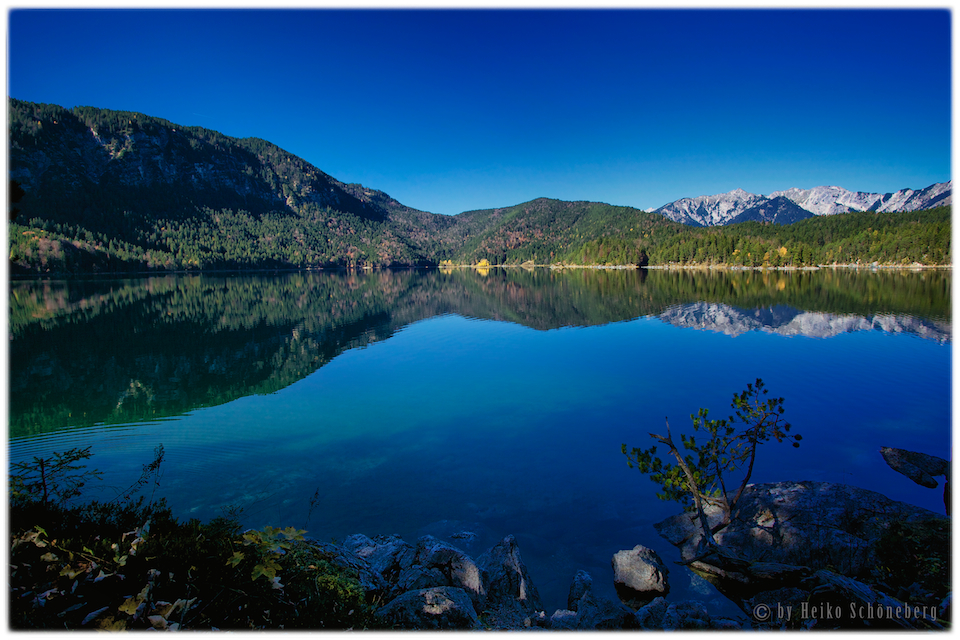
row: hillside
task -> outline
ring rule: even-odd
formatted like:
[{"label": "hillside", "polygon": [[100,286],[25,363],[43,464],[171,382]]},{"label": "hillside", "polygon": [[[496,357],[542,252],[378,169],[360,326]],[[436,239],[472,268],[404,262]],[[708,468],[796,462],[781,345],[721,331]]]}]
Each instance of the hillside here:
[{"label": "hillside", "polygon": [[[10,175],[25,191],[17,221],[57,234],[74,246],[60,245],[62,265],[66,270],[121,267],[184,268],[275,266],[355,266],[370,262],[383,265],[416,264],[424,259],[423,250],[411,243],[418,234],[396,235],[387,210],[301,159],[265,141],[253,138],[234,139],[200,127],[185,127],[140,114],[80,107],[72,110],[10,100]],[[37,252],[55,257],[57,250],[38,242]],[[396,211],[396,219],[417,221],[412,211]]]},{"label": "hillside", "polygon": [[[473,264],[484,258],[492,264],[684,264],[802,265],[858,261],[950,263],[949,213],[913,217],[922,228],[897,229],[905,235],[897,249],[877,253],[878,243],[845,243],[838,236],[835,250],[823,250],[822,231],[808,234],[810,241],[785,228],[808,214],[787,195],[766,198],[741,192],[690,200],[684,205],[711,224],[754,219],[777,223],[768,229],[751,222],[722,226],[723,242],[659,213],[593,202],[571,202],[542,198],[505,208],[470,211],[452,217],[416,210],[373,188],[340,182],[304,160],[262,139],[232,138],[202,127],[187,127],[142,114],[83,107],[70,109],[9,99],[9,175],[24,191],[11,210],[9,258],[12,274],[116,272],[174,270],[344,267],[348,268]],[[842,233],[854,236],[875,230],[870,218],[842,226]],[[825,202],[823,192],[797,192],[810,201]],[[917,194],[898,196],[897,201],[919,203]],[[949,189],[940,189],[937,202],[949,202]],[[936,246],[914,246],[930,239]]]}]

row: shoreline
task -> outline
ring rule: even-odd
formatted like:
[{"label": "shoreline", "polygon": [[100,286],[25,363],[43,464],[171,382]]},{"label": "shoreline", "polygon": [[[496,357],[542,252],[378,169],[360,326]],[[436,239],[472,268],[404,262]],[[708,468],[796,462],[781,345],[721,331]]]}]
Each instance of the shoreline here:
[{"label": "shoreline", "polygon": [[623,265],[536,264],[522,263],[478,266],[465,264],[449,265],[365,267],[354,268],[344,267],[262,268],[240,269],[202,269],[112,272],[101,271],[85,272],[56,272],[8,274],[8,281],[71,278],[119,278],[148,276],[159,277],[171,275],[242,275],[262,273],[331,272],[368,272],[391,270],[437,269],[442,270],[463,269],[488,270],[497,268],[514,269],[547,269],[560,271],[568,269],[623,270],[637,270],[732,271],[816,271],[824,269],[845,269],[879,271],[903,271],[952,270],[952,265],[931,265],[915,263],[906,265],[872,264],[828,264],[809,266],[752,267],[737,265],[684,265],[678,264],[638,266],[633,264]]},{"label": "shoreline", "polygon": [[952,265],[930,265],[918,263],[903,265],[855,264],[826,264],[811,266],[752,267],[737,265],[703,265],[699,264],[687,265],[676,264],[639,266],[635,265],[579,265],[575,264],[527,265],[510,264],[482,266],[472,265],[449,265],[442,268],[468,268],[479,269],[502,268],[548,268],[553,270],[576,269],[635,270],[645,269],[650,270],[693,270],[702,271],[711,270],[734,271],[817,271],[823,269],[848,269],[877,271],[878,270],[909,270],[913,271],[930,270],[952,270]]}]

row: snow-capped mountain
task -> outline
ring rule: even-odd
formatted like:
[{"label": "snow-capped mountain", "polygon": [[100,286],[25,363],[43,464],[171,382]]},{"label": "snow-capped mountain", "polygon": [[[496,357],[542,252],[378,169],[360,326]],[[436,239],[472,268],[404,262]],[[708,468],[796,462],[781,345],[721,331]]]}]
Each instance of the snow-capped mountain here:
[{"label": "snow-capped mountain", "polygon": [[879,194],[850,191],[837,186],[825,186],[808,189],[796,188],[775,192],[767,196],[751,194],[741,189],[722,194],[681,199],[655,210],[673,221],[696,226],[715,226],[750,220],[767,221],[786,224],[808,217],[858,211],[897,212],[924,209],[951,203],[952,181],[938,183],[921,190],[903,189],[894,193]]},{"label": "snow-capped mountain", "polygon": [[764,196],[751,194],[739,188],[727,193],[708,196],[701,196],[693,198],[684,198],[659,208],[655,211],[675,221],[696,226],[713,226],[726,224],[747,210],[766,201]]}]

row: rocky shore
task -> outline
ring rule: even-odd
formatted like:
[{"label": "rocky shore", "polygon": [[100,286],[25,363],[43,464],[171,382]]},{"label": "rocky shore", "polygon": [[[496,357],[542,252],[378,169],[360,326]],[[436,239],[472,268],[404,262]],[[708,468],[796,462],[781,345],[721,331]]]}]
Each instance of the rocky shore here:
[{"label": "rocky shore", "polygon": [[[470,532],[455,533],[449,542],[427,534],[411,544],[396,535],[350,535],[339,544],[311,542],[335,563],[357,575],[366,593],[380,604],[377,613],[388,625],[400,629],[588,630],[797,628],[802,629],[942,629],[950,616],[951,595],[925,584],[895,585],[891,576],[878,574],[890,544],[890,536],[901,527],[940,528],[949,532],[950,518],[852,486],[814,482],[786,482],[750,486],[728,525],[714,532],[717,543],[736,554],[739,564],[717,562],[695,555],[702,532],[690,513],[676,515],[656,525],[658,533],[679,549],[681,561],[670,567],[654,552],[641,544],[612,556],[612,577],[595,577],[582,570],[573,575],[565,608],[547,612],[523,560],[516,539],[510,534],[474,559],[451,542],[470,536]],[[699,600],[670,601],[669,576],[690,571],[706,578],[742,609],[743,616],[715,615]],[[613,579],[618,601],[593,593],[594,579]],[[709,513],[716,523],[720,514]]]},{"label": "rocky shore", "polygon": [[412,544],[395,535],[367,536],[355,533],[339,544],[312,542],[331,561],[357,575],[368,596],[382,603],[376,613],[388,625],[398,629],[421,630],[491,630],[739,629],[750,626],[745,621],[711,616],[703,603],[694,601],[668,602],[667,568],[655,553],[641,546],[617,554],[612,561],[617,589],[626,601],[615,601],[594,594],[592,575],[582,570],[573,577],[565,609],[546,612],[533,580],[523,562],[517,540],[510,534],[475,559],[452,544],[427,534]]}]

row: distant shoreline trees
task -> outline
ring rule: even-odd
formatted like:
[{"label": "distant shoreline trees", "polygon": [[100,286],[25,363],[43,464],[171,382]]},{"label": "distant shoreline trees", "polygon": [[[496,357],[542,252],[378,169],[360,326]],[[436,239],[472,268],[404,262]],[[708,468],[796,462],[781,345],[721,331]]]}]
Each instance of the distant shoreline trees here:
[{"label": "distant shoreline trees", "polygon": [[[331,210],[317,210],[308,216],[205,209],[191,218],[143,218],[134,231],[93,232],[81,223],[59,222],[38,215],[25,220],[22,214],[8,224],[11,274],[117,272],[222,269],[376,268],[476,264],[485,259],[490,266],[525,263],[596,266],[699,266],[753,268],[814,267],[819,265],[952,266],[950,207],[940,207],[929,210],[904,213],[854,213],[809,219],[783,226],[750,222],[711,228],[656,228],[644,236],[608,235],[583,241],[565,252],[562,244],[528,243],[482,257],[485,241],[453,252],[442,248],[443,239],[435,239],[432,248],[417,250],[390,227]],[[138,217],[129,211],[123,217],[127,222]]]}]

